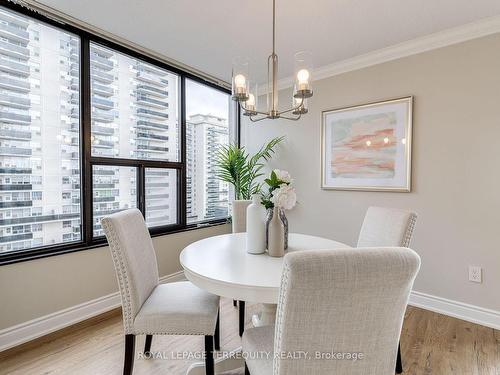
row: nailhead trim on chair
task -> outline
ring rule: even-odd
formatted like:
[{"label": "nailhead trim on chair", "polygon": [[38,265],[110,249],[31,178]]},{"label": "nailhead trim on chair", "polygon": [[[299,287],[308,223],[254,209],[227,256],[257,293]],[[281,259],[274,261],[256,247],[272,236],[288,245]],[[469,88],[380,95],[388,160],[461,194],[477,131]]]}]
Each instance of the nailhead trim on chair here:
[{"label": "nailhead trim on chair", "polygon": [[416,225],[417,215],[416,213],[411,213],[410,216],[408,224],[401,246],[404,247],[409,247],[411,242],[415,226]]},{"label": "nailhead trim on chair", "polygon": [[122,311],[125,334],[135,334],[133,327],[133,322],[135,317],[132,316],[132,305],[127,271],[124,262],[122,255],[119,250],[119,245],[118,236],[113,225],[111,223],[107,218],[102,218],[101,224],[106,233],[114,264],[117,270],[117,275],[122,303]]},{"label": "nailhead trim on chair", "polygon": [[[284,306],[284,302],[286,293],[288,288],[288,281],[289,277],[290,269],[287,263],[285,262],[282,275],[281,284],[279,295],[277,316],[275,324],[276,324],[274,343],[274,353],[281,353],[282,322],[283,318],[283,311],[280,307]],[[273,361],[273,374],[276,375],[279,373],[279,367],[280,361]]]}]

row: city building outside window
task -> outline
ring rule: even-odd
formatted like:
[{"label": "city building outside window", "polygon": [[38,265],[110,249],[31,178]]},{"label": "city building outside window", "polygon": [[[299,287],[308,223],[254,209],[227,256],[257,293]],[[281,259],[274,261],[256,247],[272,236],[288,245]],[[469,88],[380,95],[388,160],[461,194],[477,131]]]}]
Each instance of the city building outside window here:
[{"label": "city building outside window", "polygon": [[144,55],[71,26],[66,26],[14,4],[0,5],[0,264],[88,248],[105,242],[100,222],[103,216],[129,208],[140,208],[153,235],[195,228],[200,224],[225,222],[229,213],[229,187],[215,177],[214,156],[220,146],[237,140],[238,117],[229,90]]}]

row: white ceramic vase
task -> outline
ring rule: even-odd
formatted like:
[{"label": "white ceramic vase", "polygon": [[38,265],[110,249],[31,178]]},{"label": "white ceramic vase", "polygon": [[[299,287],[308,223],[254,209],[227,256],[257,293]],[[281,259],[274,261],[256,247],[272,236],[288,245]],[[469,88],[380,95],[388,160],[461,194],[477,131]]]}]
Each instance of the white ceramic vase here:
[{"label": "white ceramic vase", "polygon": [[232,232],[235,233],[246,232],[246,210],[248,206],[252,201],[250,200],[234,200],[232,203]]},{"label": "white ceramic vase", "polygon": [[252,203],[247,207],[246,216],[246,248],[248,253],[253,254],[261,254],[265,252],[266,246],[266,228],[265,224],[266,218],[266,212],[265,208],[261,203],[261,198],[259,194],[252,195]]}]

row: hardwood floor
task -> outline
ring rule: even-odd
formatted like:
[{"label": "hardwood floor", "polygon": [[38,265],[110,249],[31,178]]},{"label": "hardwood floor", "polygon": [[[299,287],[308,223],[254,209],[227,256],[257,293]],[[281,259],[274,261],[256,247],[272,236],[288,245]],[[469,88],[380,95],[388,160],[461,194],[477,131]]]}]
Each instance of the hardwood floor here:
[{"label": "hardwood floor", "polygon": [[[425,374],[446,375],[450,374],[467,375],[500,375],[500,331],[408,306],[401,340],[405,374],[420,375]],[[37,375],[43,374],[84,375],[119,375],[122,371],[124,344],[120,311],[116,310],[89,322],[83,323],[29,344],[0,353],[0,374]],[[150,359],[135,358],[134,375],[146,374],[151,375],[162,374],[183,375],[193,359],[171,359],[173,351],[177,356],[184,351],[201,351],[203,347],[203,337],[174,336],[154,336],[152,350],[158,358]],[[239,346],[237,311],[230,300],[223,300],[221,320],[221,345],[223,350],[230,350]],[[247,326],[250,326],[250,315],[259,309],[257,305],[247,304]],[[144,345],[144,336],[137,339],[136,352],[142,352]]]}]

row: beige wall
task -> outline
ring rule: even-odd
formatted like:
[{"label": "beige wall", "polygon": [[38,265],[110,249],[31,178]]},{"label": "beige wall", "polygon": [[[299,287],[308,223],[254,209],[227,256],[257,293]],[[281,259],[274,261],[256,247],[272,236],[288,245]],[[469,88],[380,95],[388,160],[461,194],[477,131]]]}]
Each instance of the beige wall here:
[{"label": "beige wall", "polygon": [[[0,330],[39,317],[116,292],[118,288],[109,249],[104,247],[94,249],[20,263],[0,267],[0,299],[1,303],[0,314]],[[181,270],[179,259],[180,251],[191,242],[206,237],[230,232],[230,225],[221,225],[213,227],[195,230],[153,238],[154,245],[157,255],[160,276],[168,275]]]},{"label": "beige wall", "polygon": [[[300,204],[288,214],[291,231],[308,233],[333,238],[354,245],[366,210],[369,205],[409,208],[419,213],[413,247],[422,256],[422,267],[415,286],[417,291],[500,311],[500,231],[499,227],[500,191],[500,34],[491,36],[386,63],[322,80],[314,83],[314,96],[310,102],[310,113],[297,123],[282,120],[245,124],[243,131],[244,142],[252,151],[273,136],[286,135],[286,143],[270,166],[289,170],[295,179]],[[320,189],[320,112],[324,110],[399,97],[414,95],[413,189],[411,193],[325,191]],[[478,284],[468,282],[468,265],[483,266],[484,283]],[[282,92],[279,99],[283,106],[289,103],[290,92]]]}]

